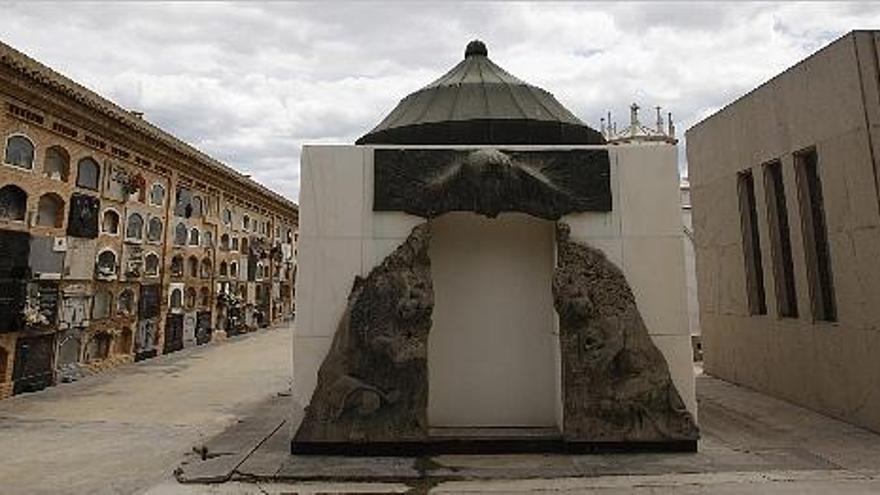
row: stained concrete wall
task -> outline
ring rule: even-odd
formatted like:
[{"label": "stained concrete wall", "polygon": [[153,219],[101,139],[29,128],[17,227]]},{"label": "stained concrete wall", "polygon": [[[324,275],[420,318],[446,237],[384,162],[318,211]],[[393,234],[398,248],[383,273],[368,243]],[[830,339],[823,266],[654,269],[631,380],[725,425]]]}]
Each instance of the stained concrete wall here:
[{"label": "stained concrete wall", "polygon": [[[396,212],[373,212],[373,146],[304,146],[301,167],[300,226],[298,247],[297,310],[293,348],[294,396],[301,405],[308,404],[317,382],[317,372],[329,349],[356,275],[365,276],[399,245],[423,218]],[[612,212],[569,215],[562,219],[572,227],[572,238],[601,250],[623,270],[633,289],[637,303],[653,340],[666,359],[674,382],[690,412],[696,413],[692,357],[686,307],[683,248],[676,147],[667,145],[610,145]],[[555,397],[559,398],[561,386],[557,372]],[[505,146],[505,149],[537,149],[533,147]],[[557,424],[561,423],[561,408],[557,406]],[[558,346],[554,367],[559,370]]]},{"label": "stained concrete wall", "polygon": [[[880,214],[878,208],[876,161],[880,115],[876,32],[856,32],[845,36],[687,131],[696,251],[696,263],[706,372],[765,392],[880,432],[880,363],[874,351],[880,347],[880,260]],[[814,145],[818,155],[838,322],[817,322],[812,318],[793,153]],[[788,214],[799,318],[781,318],[777,311],[762,163],[781,160]],[[754,177],[768,315],[749,315],[737,191],[737,172],[751,169]]]}]

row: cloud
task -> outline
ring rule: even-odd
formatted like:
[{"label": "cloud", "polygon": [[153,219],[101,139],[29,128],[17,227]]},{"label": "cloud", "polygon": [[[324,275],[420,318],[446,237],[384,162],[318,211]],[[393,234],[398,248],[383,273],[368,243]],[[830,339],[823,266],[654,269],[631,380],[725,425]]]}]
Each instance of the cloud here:
[{"label": "cloud", "polygon": [[437,78],[461,59],[466,42],[474,37],[486,40],[491,58],[513,74],[554,93],[561,102],[594,127],[608,109],[623,121],[633,100],[647,109],[657,105],[674,112],[681,131],[853,28],[875,28],[880,20],[878,4],[668,3],[370,3],[27,3],[5,3],[0,39],[126,107],[144,111],[148,120],[295,201],[299,193],[299,153],[303,143],[352,142],[377,124],[402,97]]}]

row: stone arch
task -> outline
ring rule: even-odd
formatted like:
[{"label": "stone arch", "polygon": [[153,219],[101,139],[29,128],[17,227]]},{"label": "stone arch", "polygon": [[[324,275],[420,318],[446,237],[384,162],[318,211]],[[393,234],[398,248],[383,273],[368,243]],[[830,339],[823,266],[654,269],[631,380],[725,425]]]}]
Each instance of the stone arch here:
[{"label": "stone arch", "polygon": [[171,264],[171,275],[174,277],[179,277],[183,276],[184,268],[184,264],[182,255],[176,255],[172,257]]},{"label": "stone arch", "polygon": [[165,188],[162,184],[154,183],[151,188],[150,193],[150,204],[157,206],[163,206],[165,197]]},{"label": "stone arch", "polygon": [[191,200],[192,212],[192,216],[199,218],[203,216],[204,212],[204,203],[201,197],[202,196],[194,195]]},{"label": "stone arch", "polygon": [[100,179],[100,165],[91,157],[82,158],[78,163],[76,185],[79,187],[96,191],[99,189]]},{"label": "stone arch", "polygon": [[4,158],[5,163],[22,169],[31,170],[33,167],[35,151],[35,146],[32,140],[27,136],[23,134],[13,134],[7,138],[6,143]]},{"label": "stone arch", "polygon": [[138,213],[131,213],[128,217],[126,225],[126,231],[125,236],[127,240],[134,240],[141,241],[143,238],[143,233],[144,221],[142,216]]},{"label": "stone arch", "polygon": [[188,258],[187,263],[187,275],[191,277],[198,277],[199,273],[198,272],[199,262],[198,258],[194,255],[193,255]]},{"label": "stone arch", "polygon": [[159,272],[159,258],[157,254],[150,252],[145,257],[145,275],[150,276],[157,276]]},{"label": "stone arch", "polygon": [[196,298],[197,296],[195,288],[191,287],[187,287],[185,293],[185,300],[184,302],[186,309],[193,309],[196,304]]},{"label": "stone arch", "polygon": [[28,194],[22,189],[14,184],[9,184],[0,189],[0,219],[16,221],[25,221],[27,210],[27,202]]},{"label": "stone arch", "polygon": [[161,219],[155,216],[150,218],[148,223],[147,234],[147,240],[150,242],[157,242],[161,241],[163,228],[163,224]]},{"label": "stone arch", "polygon": [[48,148],[45,153],[43,172],[44,176],[64,182],[68,181],[70,157],[66,149],[59,145],[55,145]]},{"label": "stone arch", "polygon": [[111,248],[106,248],[99,253],[97,257],[96,267],[96,271],[99,276],[109,277],[117,274],[117,254]]},{"label": "stone arch", "polygon": [[64,212],[65,202],[57,193],[46,193],[40,197],[38,201],[37,218],[37,225],[42,226],[60,228],[63,226]]},{"label": "stone arch", "polygon": [[207,257],[202,259],[200,266],[200,274],[201,278],[206,279],[211,278],[212,272],[212,264],[210,258]]},{"label": "stone arch", "polygon": [[184,223],[178,223],[175,228],[174,237],[174,244],[178,246],[185,246],[187,243],[188,233],[188,229]]},{"label": "stone arch", "polygon": [[[663,355],[652,341],[637,307],[634,295],[622,271],[602,251],[570,239],[568,225],[556,223],[552,279],[550,284],[552,304],[558,318],[561,384],[560,397],[564,421],[557,425],[565,441],[614,442],[696,442],[698,429],[676,389]],[[430,361],[430,349],[422,349],[437,322],[434,303],[440,299],[432,272],[437,259],[427,251],[438,224],[416,226],[407,240],[364,278],[356,277],[333,341],[346,343],[330,349],[318,373],[318,383],[294,440],[294,450],[313,441],[336,441],[344,443],[367,435],[384,441],[429,439],[427,428],[431,423],[425,413],[426,395],[430,389],[426,364]],[[369,397],[377,406],[365,413],[356,407]],[[385,390],[395,390],[394,399],[384,395]]]},{"label": "stone arch", "polygon": [[182,300],[183,296],[181,288],[173,288],[170,297],[170,307],[173,309],[178,309],[182,307]]},{"label": "stone arch", "polygon": [[125,316],[129,316],[134,314],[135,306],[135,300],[134,291],[129,288],[124,288],[119,294],[117,301],[117,314]]},{"label": "stone arch", "polygon": [[210,307],[210,289],[207,287],[201,287],[199,294],[199,302],[200,306],[205,307]]},{"label": "stone arch", "polygon": [[113,209],[109,208],[104,211],[102,218],[101,229],[103,234],[118,235],[119,231],[120,217],[118,213]]}]

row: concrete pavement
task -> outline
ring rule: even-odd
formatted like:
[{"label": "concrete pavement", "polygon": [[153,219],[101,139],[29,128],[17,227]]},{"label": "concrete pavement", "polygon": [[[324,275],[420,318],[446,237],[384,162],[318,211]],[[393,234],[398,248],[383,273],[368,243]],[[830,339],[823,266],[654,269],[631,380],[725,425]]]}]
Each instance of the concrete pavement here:
[{"label": "concrete pavement", "polygon": [[[150,495],[326,493],[501,493],[772,494],[880,493],[880,435],[710,377],[697,377],[702,435],[699,453],[594,455],[440,456],[427,459],[302,458],[288,455],[288,424],[290,372],[290,328],[264,331],[130,365],[76,382],[0,402],[0,494],[146,493]],[[184,460],[182,479],[214,476],[215,483],[179,484],[172,473]],[[193,447],[205,446],[204,456],[193,453]],[[389,473],[401,473],[400,479],[389,479]]]},{"label": "concrete pavement", "polygon": [[244,455],[201,460],[192,456],[183,464],[179,479],[193,483],[228,481],[222,484],[163,484],[151,490],[149,495],[213,493],[433,493],[680,493],[684,494],[739,493],[880,493],[880,435],[713,378],[701,375],[697,377],[702,437],[698,453],[571,455],[520,455],[438,456],[427,458],[361,458],[288,455],[289,426],[280,423],[291,419],[270,411],[291,409],[290,398],[280,398],[260,409],[260,415],[269,420],[262,426],[263,436],[255,435],[258,418],[247,418],[248,428],[235,426],[208,444],[210,450],[229,451],[235,444]]},{"label": "concrete pavement", "polygon": [[224,342],[191,348],[154,359],[124,366],[68,384],[62,384],[37,393],[18,396],[0,402],[0,495],[136,493],[173,478],[172,473],[182,457],[244,417],[253,416],[257,405],[289,389],[291,372],[290,327],[279,327],[232,338]]}]

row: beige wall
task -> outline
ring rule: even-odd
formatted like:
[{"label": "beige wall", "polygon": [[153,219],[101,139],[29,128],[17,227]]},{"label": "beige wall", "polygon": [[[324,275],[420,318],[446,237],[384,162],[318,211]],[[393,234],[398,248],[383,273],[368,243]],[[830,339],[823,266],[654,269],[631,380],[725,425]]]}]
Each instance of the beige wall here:
[{"label": "beige wall", "polygon": [[428,420],[430,426],[556,426],[557,408],[562,405],[555,385],[559,372],[555,358],[558,342],[551,289],[554,266],[554,222],[516,213],[503,214],[493,220],[476,214],[455,212],[447,214],[432,222],[432,236],[429,251],[435,302],[428,344],[428,363],[429,385]]},{"label": "beige wall", "polygon": [[[691,180],[698,284],[706,372],[760,390],[861,425],[880,431],[880,371],[878,323],[880,319],[880,218],[871,143],[878,144],[876,130],[869,134],[867,122],[878,123],[877,64],[874,33],[862,32],[846,36],[687,131],[688,159]],[[823,191],[832,272],[838,312],[838,322],[815,322],[812,318],[793,153],[815,145]],[[777,312],[762,164],[775,159],[781,159],[789,222],[799,318],[780,318]],[[737,190],[737,173],[750,168],[754,176],[764,282],[768,315],[749,316]]]}]

